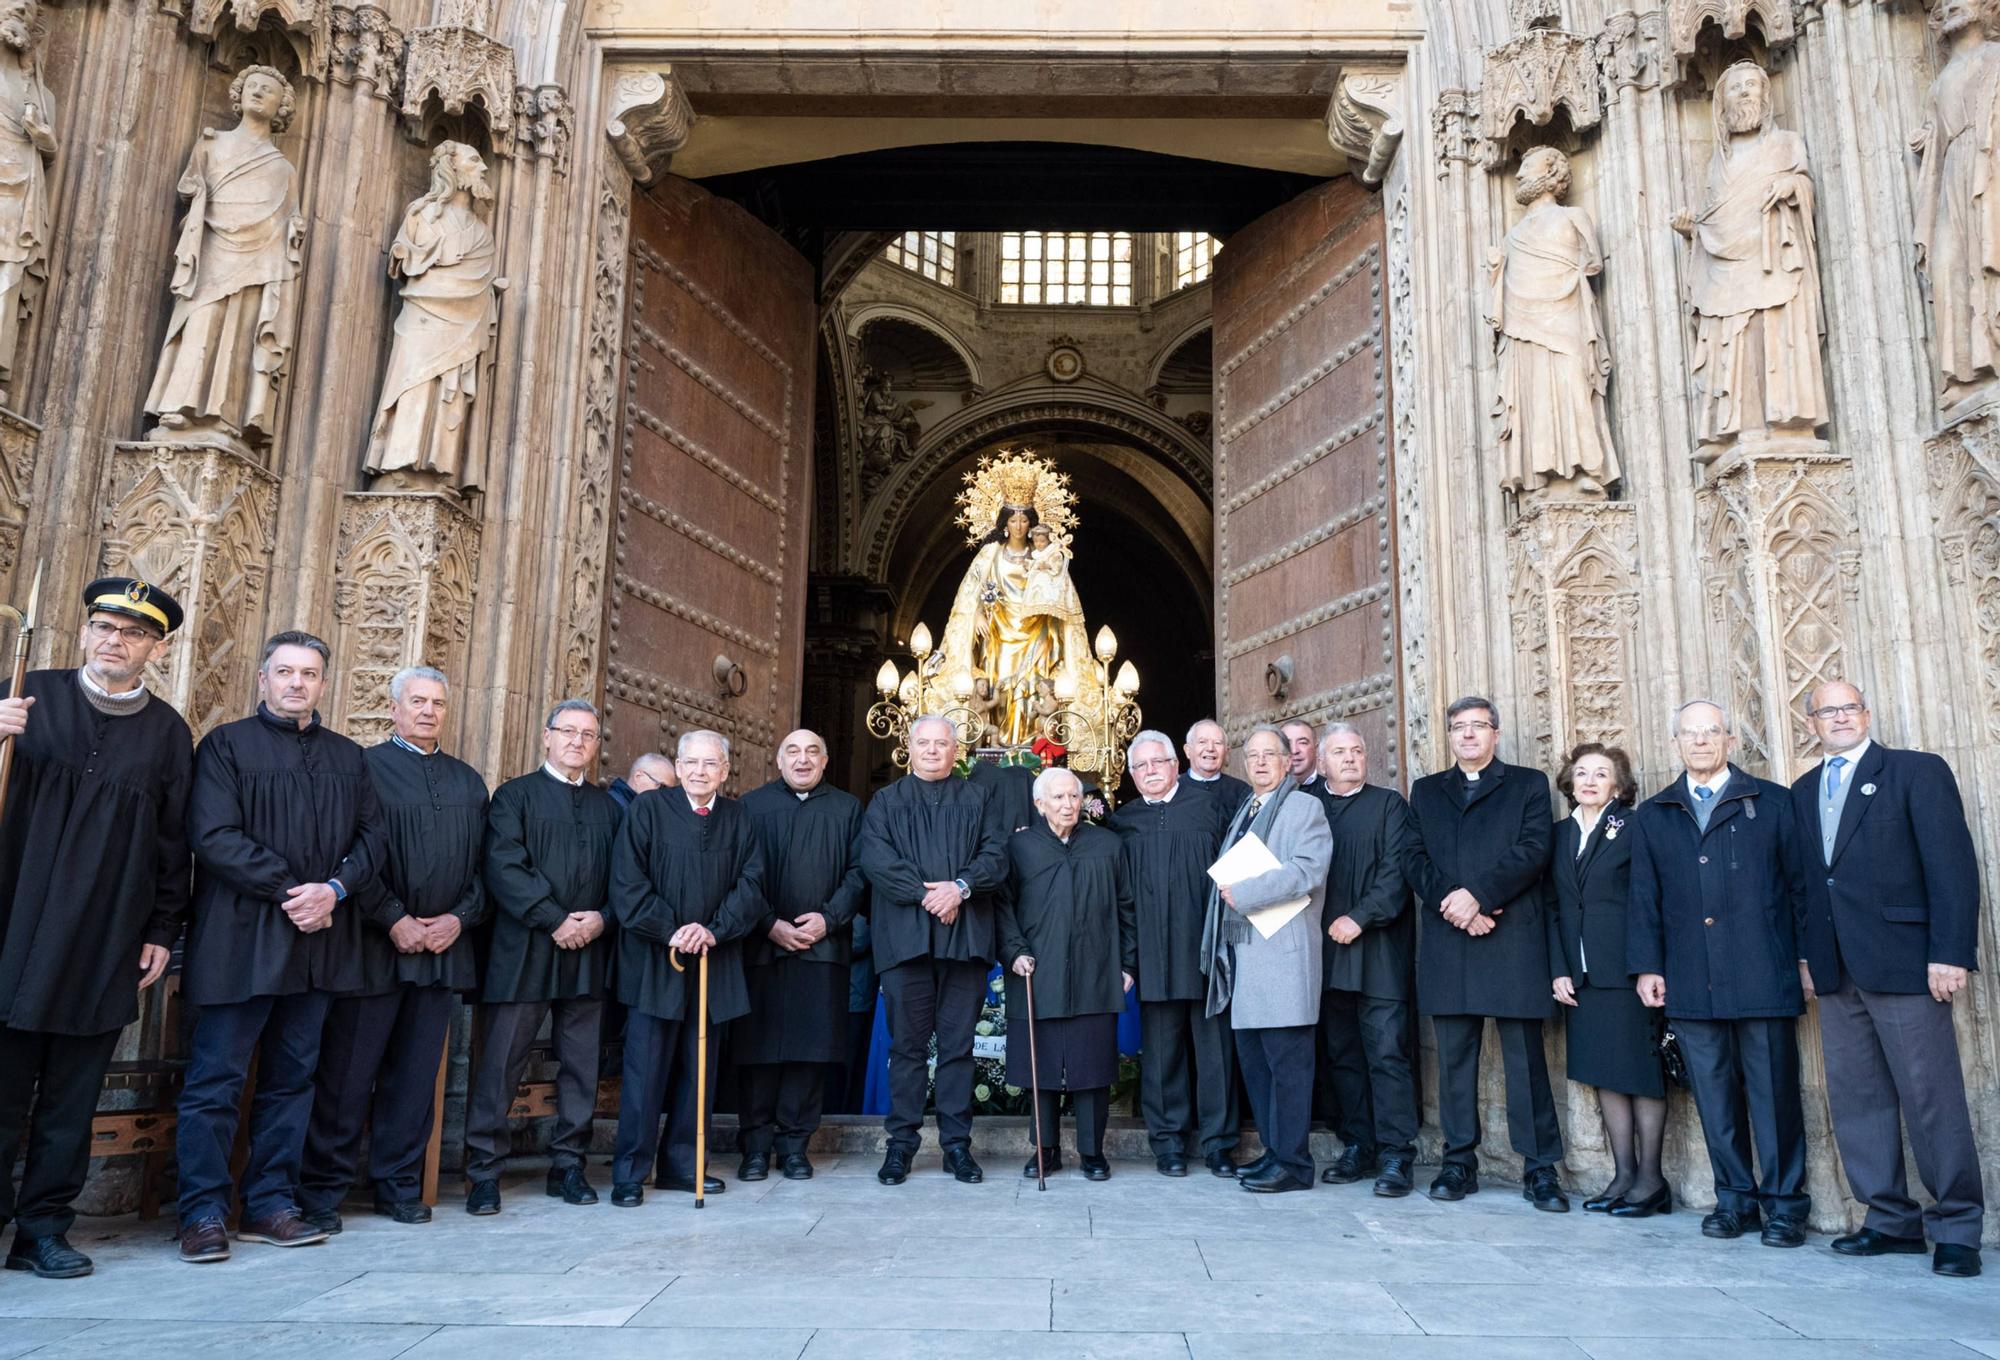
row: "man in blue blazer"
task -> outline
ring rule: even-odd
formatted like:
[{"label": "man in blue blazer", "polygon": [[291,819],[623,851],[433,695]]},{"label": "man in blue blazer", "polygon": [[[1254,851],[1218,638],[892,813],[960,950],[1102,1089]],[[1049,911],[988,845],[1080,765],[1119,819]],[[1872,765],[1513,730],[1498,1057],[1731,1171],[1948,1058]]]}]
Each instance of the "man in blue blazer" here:
[{"label": "man in blue blazer", "polygon": [[[1952,1000],[1976,965],[1979,887],[1974,847],[1953,773],[1936,755],[1888,748],[1869,739],[1871,714],[1859,689],[1837,680],[1813,690],[1807,717],[1826,757],[1791,786],[1797,830],[1809,847],[1808,905],[1801,942],[1801,979],[1808,997],[1816,993],[1835,1137],[1852,1192],[1868,1208],[1862,1229],[1833,1242],[1834,1251],[1853,1256],[1924,1252],[1926,1235],[1936,1244],[1933,1268],[1941,1276],[1978,1276],[1984,1197],[1952,1018]],[[1920,1175],[1934,1202],[1922,1211],[1908,1193],[1902,1130],[1905,1121]]]},{"label": "man in blue blazer", "polygon": [[1737,741],[1721,708],[1708,700],[1685,703],[1674,717],[1675,745],[1687,772],[1641,806],[1634,817],[1626,964],[1646,1005],[1665,1008],[1685,1060],[1713,1171],[1718,1207],[1702,1221],[1704,1236],[1733,1239],[1762,1225],[1762,1241],[1773,1248],[1802,1246],[1810,1207],[1795,1025],[1804,1005],[1794,942],[1804,902],[1805,861],[1795,832],[1790,794],[1777,784],[1751,777],[1727,759]]}]

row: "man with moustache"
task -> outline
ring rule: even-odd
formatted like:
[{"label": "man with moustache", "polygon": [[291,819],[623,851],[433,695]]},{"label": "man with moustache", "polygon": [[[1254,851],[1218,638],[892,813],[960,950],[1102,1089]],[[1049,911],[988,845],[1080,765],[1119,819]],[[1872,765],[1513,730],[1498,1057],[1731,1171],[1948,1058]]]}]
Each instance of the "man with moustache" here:
[{"label": "man with moustache", "polygon": [[333,1002],[323,1034],[316,1090],[299,1187],[300,1210],[310,1226],[340,1232],[339,1205],[353,1184],[365,1127],[375,1213],[406,1225],[430,1222],[431,1210],[422,1200],[422,1168],[435,1118],[436,1078],[459,995],[477,989],[477,969],[470,932],[487,918],[488,906],[480,874],[488,797],[484,781],[472,767],[440,750],[450,692],[445,675],[431,667],[413,666],[397,671],[389,683],[392,736],[363,753],[384,816],[387,860],[375,888],[361,897],[362,988]]},{"label": "man with moustache", "polygon": [[743,1075],[744,1110],[740,1180],[765,1180],[774,1149],[786,1179],[808,1179],[814,1174],[807,1147],[821,1120],[828,1063],[846,1062],[851,925],[865,903],[866,883],[854,854],[862,817],[860,801],[824,782],[829,755],[819,734],[801,728],[782,739],[776,756],[780,777],[742,798],[763,855],[767,907],[744,949],[750,1009],[732,1041]]},{"label": "man with moustache", "polygon": [[[80,668],[28,672],[21,693],[0,700],[0,735],[12,739],[14,754],[0,842],[0,1225],[16,1224],[5,1266],[52,1279],[89,1275],[93,1262],[66,1239],[89,1164],[91,1126],[102,1083],[122,1029],[137,1017],[137,995],[162,977],[188,901],[188,858],[183,822],[191,764],[191,734],[178,712],[143,686],[145,666],[163,655],[183,613],[171,596],[142,579],[120,577],[95,580],[82,592],[86,618],[79,632]],[[24,1130],[29,1133],[18,1197],[13,1173]]]},{"label": "man with moustache", "polygon": [[[1841,680],[1816,686],[1808,701],[1808,721],[1826,757],[1791,786],[1792,809],[1803,838],[1819,831],[1818,863],[1809,862],[1800,977],[1808,996],[1816,994],[1834,1135],[1854,1197],[1868,1207],[1864,1227],[1831,1243],[1846,1256],[1922,1254],[1926,1237],[1935,1243],[1933,1271],[1961,1278],[1979,1275],[1984,1202],[1980,1163],[1968,1112],[1951,1009],[1978,959],[1979,871],[1956,780],[1948,764],[1931,753],[1890,748],[1870,738],[1872,715],[1860,690]],[[1920,1176],[1934,1203],[1920,1210],[1907,1188],[1903,1131],[1906,1125]]]},{"label": "man with moustache", "polygon": [[935,1101],[944,1169],[962,1183],[978,1183],[984,1174],[970,1152],[974,1033],[986,991],[987,966],[997,951],[993,899],[1009,871],[1005,845],[1009,831],[979,786],[951,775],[959,749],[952,720],[933,713],[912,721],[906,740],[909,774],[874,795],[864,814],[856,856],[869,883],[872,945],[883,991],[888,1025],[890,1109],[885,1121],[889,1145],[877,1177],[885,1186],[904,1183],[917,1147],[930,1079],[929,1049],[936,1040]]},{"label": "man with moustache", "polygon": [[[613,855],[611,914],[618,925],[617,994],[628,1010],[620,1113],[614,1155],[612,1204],[622,1208],[642,1204],[644,1174],[659,1160],[662,1188],[693,1193],[696,1188],[696,1132],[709,1124],[713,1098],[712,1083],[697,1106],[696,1072],[701,1033],[697,973],[692,963],[675,968],[673,954],[708,955],[708,1070],[715,1071],[719,1026],[750,1010],[740,945],[767,913],[764,862],[749,816],[737,800],[718,795],[731,770],[729,744],[719,732],[696,730],[681,734],[675,751],[679,788],[636,801],[621,826]],[[725,1182],[703,1174],[704,1194],[722,1194]],[[659,1127],[663,1108],[668,1118],[664,1141]]]},{"label": "man with moustache", "polygon": [[1185,1177],[1191,1145],[1197,1145],[1211,1173],[1222,1178],[1236,1175],[1231,1151],[1239,1142],[1234,1043],[1226,1013],[1206,1014],[1207,979],[1201,949],[1209,881],[1206,870],[1217,858],[1233,809],[1225,809],[1215,794],[1182,778],[1169,737],[1149,729],[1133,737],[1126,761],[1140,796],[1118,806],[1108,823],[1119,835],[1136,911],[1141,1038],[1140,1103],[1160,1175]]},{"label": "man with moustache", "polygon": [[1231,815],[1250,797],[1249,785],[1224,770],[1229,751],[1226,732],[1214,718],[1203,718],[1191,726],[1186,734],[1183,750],[1188,759],[1187,779],[1191,785],[1210,791],[1226,814]]},{"label": "man with moustache", "polygon": [[556,1117],[545,1193],[576,1206],[598,1202],[584,1169],[596,1107],[604,1002],[612,961],[606,930],[612,846],[621,815],[613,798],[589,779],[602,742],[599,713],[589,701],[573,697],[551,707],[541,736],[545,759],[539,768],[496,788],[488,809],[483,872],[493,915],[466,1108],[466,1212],[482,1216],[500,1212],[499,1172],[512,1148],[508,1121],[532,1043],[544,1020],[553,1016],[551,1035],[558,1068]]},{"label": "man with moustache", "polygon": [[288,1247],[318,1243],[329,1233],[304,1221],[296,1199],[325,1021],[335,996],[362,986],[362,918],[352,897],[374,893],[388,850],[379,802],[359,745],[321,725],[316,706],[326,686],[330,649],[311,633],[286,630],[266,641],[258,673],[259,704],[255,715],[214,728],[196,750],[186,825],[197,868],[183,994],[198,1010],[178,1112],[180,1259],[197,1264],[227,1259],[231,1172],[239,1103],[254,1053],[257,1081],[249,1112],[249,1157],[242,1173],[238,1239]]}]

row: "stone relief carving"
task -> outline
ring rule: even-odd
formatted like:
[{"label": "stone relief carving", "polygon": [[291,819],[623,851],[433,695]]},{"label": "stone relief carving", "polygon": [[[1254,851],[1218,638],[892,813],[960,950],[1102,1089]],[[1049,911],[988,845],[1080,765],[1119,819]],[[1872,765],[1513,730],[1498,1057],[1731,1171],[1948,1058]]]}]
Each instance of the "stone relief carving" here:
[{"label": "stone relief carving", "polygon": [[1343,70],[1325,116],[1329,142],[1357,165],[1357,178],[1371,187],[1380,185],[1397,151],[1404,132],[1401,70]]},{"label": "stone relief carving", "polygon": [[223,19],[227,14],[238,34],[249,34],[259,30],[267,16],[277,19],[277,30],[284,33],[299,60],[302,73],[313,81],[326,79],[332,47],[333,19],[330,0],[187,0],[185,23],[191,33],[214,41],[228,34]]},{"label": "stone relief carving", "polygon": [[643,185],[667,170],[673,156],[686,142],[695,117],[683,88],[668,66],[659,70],[620,68],[611,74],[605,131],[619,159],[636,182]]},{"label": "stone relief carving", "polygon": [[306,225],[299,206],[296,169],[271,140],[288,127],[296,106],[292,87],[282,74],[268,66],[250,66],[232,81],[229,102],[241,119],[235,129],[202,132],[177,187],[191,201],[177,241],[171,290],[175,303],[145,409],[159,418],[146,437],[183,443],[206,443],[245,452],[267,446],[277,430],[280,392],[294,341],[299,273]]},{"label": "stone relief carving", "polygon": [[1436,174],[1440,179],[1448,176],[1453,161],[1476,166],[1481,158],[1478,139],[1479,97],[1478,92],[1461,89],[1447,89],[1440,92],[1432,111],[1432,128],[1437,157]]},{"label": "stone relief carving", "polygon": [[1728,67],[1717,81],[1712,103],[1716,142],[1701,207],[1675,212],[1670,225],[1692,244],[1686,272],[1694,332],[1690,369],[1699,462],[1709,463],[1735,445],[1782,443],[1797,450],[1817,444],[1816,432],[1828,418],[1821,340],[1824,323],[1813,214],[1814,190],[1803,137],[1777,126],[1767,72],[1747,60]]},{"label": "stone relief carving", "polygon": [[922,432],[918,413],[933,404],[923,399],[897,400],[892,375],[869,366],[862,369],[859,376],[862,389],[856,420],[856,449],[862,472],[864,494],[871,494],[895,467],[913,457]]},{"label": "stone relief carving", "polygon": [[28,515],[33,503],[32,489],[39,449],[40,427],[4,409],[0,409],[0,589],[12,579],[21,551]]},{"label": "stone relief carving", "polygon": [[1481,136],[1486,145],[1487,165],[1497,168],[1508,158],[1507,144],[1517,122],[1546,128],[1561,109],[1571,129],[1580,133],[1596,127],[1601,119],[1601,94],[1595,47],[1591,37],[1550,28],[1531,29],[1486,53],[1481,90]]},{"label": "stone relief carving", "polygon": [[1558,0],[1507,0],[1507,10],[1513,31],[1519,33],[1542,27],[1560,27],[1561,18]]},{"label": "stone relief carving", "polygon": [[44,284],[50,233],[50,205],[47,170],[58,149],[52,122],[56,104],[43,78],[39,51],[40,7],[36,0],[7,0],[0,4],[0,403],[11,399],[17,385],[15,370],[22,328]]},{"label": "stone relief carving", "polygon": [[545,84],[538,86],[522,86],[517,91],[517,137],[536,158],[553,161],[556,173],[567,175],[572,134],[573,110],[567,94],[560,85]]},{"label": "stone relief carving", "polygon": [[1932,504],[1937,507],[1937,543],[1949,588],[1948,613],[1956,622],[1960,654],[1970,659],[1978,702],[1977,743],[1991,747],[2000,742],[2000,417],[1985,412],[1950,428],[1925,443]]},{"label": "stone relief carving", "polygon": [[423,121],[427,99],[436,95],[445,114],[457,116],[476,103],[484,110],[495,150],[509,149],[514,125],[515,62],[512,47],[473,28],[453,25],[417,29],[407,35],[401,114],[416,123]]},{"label": "stone relief carving", "polygon": [[1636,738],[1636,644],[1640,594],[1637,564],[1636,507],[1628,503],[1545,502],[1530,507],[1507,531],[1513,556],[1515,644],[1531,666],[1531,736],[1549,769],[1574,742],[1595,741],[1631,747]]},{"label": "stone relief carving", "polygon": [[386,739],[391,728],[388,682],[398,669],[413,664],[437,665],[451,675],[460,675],[474,594],[480,541],[479,524],[446,497],[424,494],[351,493],[343,499],[334,612],[338,631],[335,654],[343,668],[337,719],[342,731],[363,744]]},{"label": "stone relief carving", "polygon": [[389,274],[403,279],[394,339],[364,465],[377,490],[478,490],[484,471],[468,460],[468,435],[480,368],[498,323],[497,295],[508,283],[499,275],[494,235],[475,213],[474,204],[492,200],[485,163],[473,146],[447,140],[432,151],[430,189],[409,204],[390,251]]},{"label": "stone relief carving", "polygon": [[1568,157],[1555,148],[1540,147],[1523,154],[1514,197],[1529,210],[1488,255],[1487,323],[1497,335],[1498,392],[1494,409],[1503,457],[1503,485],[1518,494],[1545,490],[1556,496],[1604,497],[1621,475],[1604,402],[1612,366],[1592,282],[1603,268],[1594,225],[1583,210],[1563,205],[1572,181]]},{"label": "stone relief carving", "polygon": [[1950,54],[1925,96],[1923,125],[1911,142],[1921,161],[1916,196],[1916,265],[1927,282],[1940,396],[1948,422],[1994,396],[2000,371],[2000,43],[1993,40],[2000,23],[2000,5],[1994,0],[1939,0],[1929,20]]},{"label": "stone relief carving", "polygon": [[1792,44],[1796,35],[1793,0],[1663,0],[1669,46],[1679,65],[1679,77],[1684,80],[1693,74],[1692,66],[1702,28],[1712,23],[1728,41],[1745,39],[1753,18],[1767,48],[1774,51]]},{"label": "stone relief carving", "polygon": [[1422,565],[1427,559],[1421,473],[1425,463],[1418,420],[1417,321],[1412,278],[1411,197],[1407,166],[1391,199],[1385,221],[1392,407],[1396,561],[1400,592],[1400,628],[1404,693],[1404,744],[1386,771],[1393,776],[1404,770],[1428,770],[1432,765],[1428,601]]},{"label": "stone relief carving", "polygon": [[1665,24],[1661,11],[1653,10],[1642,14],[1623,10],[1609,16],[1596,43],[1608,101],[1616,102],[1623,91],[1629,89],[1650,90],[1662,84],[1665,52]]},{"label": "stone relief carving", "polygon": [[332,10],[333,36],[331,74],[339,83],[366,84],[377,98],[393,102],[405,44],[404,36],[383,10],[372,4],[336,5]]}]

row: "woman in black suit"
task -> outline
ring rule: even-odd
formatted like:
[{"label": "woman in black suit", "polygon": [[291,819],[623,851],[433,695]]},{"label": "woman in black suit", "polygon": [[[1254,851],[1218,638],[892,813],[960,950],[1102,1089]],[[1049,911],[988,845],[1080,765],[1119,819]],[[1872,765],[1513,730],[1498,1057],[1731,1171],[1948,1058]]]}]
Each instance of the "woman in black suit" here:
[{"label": "woman in black suit", "polygon": [[1640,1002],[1626,967],[1626,923],[1631,841],[1628,829],[1637,791],[1628,756],[1622,749],[1584,742],[1571,751],[1556,783],[1575,811],[1557,826],[1549,876],[1557,909],[1549,914],[1551,967],[1562,972],[1552,982],[1555,998],[1567,1007],[1567,1076],[1596,1088],[1616,1167],[1613,1181],[1583,1207],[1621,1217],[1644,1217],[1671,1210],[1670,1195],[1660,1169],[1666,1113],[1664,1076],[1657,1048],[1657,1018]]}]

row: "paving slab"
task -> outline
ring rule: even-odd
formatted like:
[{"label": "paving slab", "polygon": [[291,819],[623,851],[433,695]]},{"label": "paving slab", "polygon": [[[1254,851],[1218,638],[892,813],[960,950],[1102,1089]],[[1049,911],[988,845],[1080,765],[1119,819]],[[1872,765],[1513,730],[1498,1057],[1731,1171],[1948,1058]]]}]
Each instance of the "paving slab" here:
[{"label": "paving slab", "polygon": [[812,1329],[748,1328],[674,1331],[630,1328],[511,1326],[448,1326],[438,1329],[402,1355],[398,1360],[482,1360],[518,1357],[567,1360],[797,1360],[813,1335]]},{"label": "paving slab", "polygon": [[1983,1279],[1938,1281],[1955,1289],[1882,1289],[1819,1287],[1748,1286],[1728,1288],[1727,1295],[1808,1338],[1905,1340],[1914,1347],[1920,1340],[2000,1334],[2000,1289]]},{"label": "paving slab", "polygon": [[0,1326],[0,1360],[13,1360],[46,1345],[80,1333],[101,1323],[88,1319],[13,1319]]},{"label": "paving slab", "polygon": [[830,1328],[817,1331],[800,1360],[879,1360],[888,1355],[900,1360],[1007,1360],[1187,1360],[1187,1344],[1179,1333],[1115,1333],[1056,1334],[1024,1332],[997,1332],[979,1337],[973,1345],[962,1330],[878,1331]]},{"label": "paving slab", "polygon": [[1255,1285],[1237,1282],[1213,1282],[1203,1285],[1136,1279],[1115,1284],[1058,1282],[1054,1290],[1053,1328],[1068,1331],[1214,1331],[1387,1334],[1416,1332],[1420,1329],[1379,1284],[1338,1283]]},{"label": "paving slab", "polygon": [[1394,1284],[1387,1291],[1426,1333],[1481,1336],[1544,1335],[1571,1330],[1602,1336],[1669,1338],[1741,1337],[1787,1339],[1800,1336],[1754,1308],[1717,1290],[1697,1287],[1638,1285],[1594,1287],[1588,1291],[1484,1285]]},{"label": "paving slab", "polygon": [[672,1275],[552,1275],[490,1272],[381,1272],[359,1276],[288,1311],[288,1319],[349,1322],[429,1322],[454,1324],[617,1327],[631,1318],[673,1281]]},{"label": "paving slab", "polygon": [[394,1325],[192,1321],[172,1322],[113,1320],[55,1341],[33,1352],[33,1360],[130,1360],[208,1360],[212,1357],[278,1355],[297,1360],[395,1360],[437,1330],[434,1324]]},{"label": "paving slab", "polygon": [[962,1332],[1049,1331],[1050,1282],[1046,1279],[848,1276],[819,1274],[778,1281],[768,1276],[681,1276],[629,1320],[632,1328],[699,1328],[821,1326],[846,1329],[955,1330]]},{"label": "paving slab", "polygon": [[[1186,1339],[1191,1360],[1444,1360],[1585,1360],[1585,1352],[1561,1337],[1484,1338],[1390,1335],[1386,1336],[1262,1335],[1235,1333],[1190,1332]],[[1619,1360],[1632,1360],[1629,1352]]]}]

